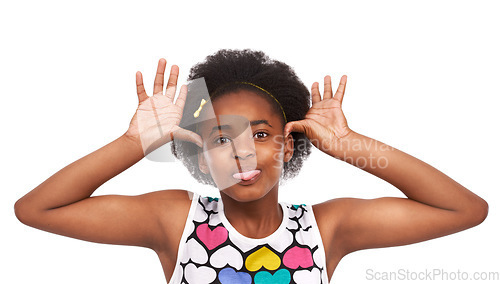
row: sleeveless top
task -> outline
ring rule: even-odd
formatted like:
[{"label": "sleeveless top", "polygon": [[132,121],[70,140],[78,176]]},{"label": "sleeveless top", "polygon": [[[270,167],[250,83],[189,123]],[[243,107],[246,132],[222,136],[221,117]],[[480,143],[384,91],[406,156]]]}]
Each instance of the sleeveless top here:
[{"label": "sleeveless top", "polygon": [[247,237],[239,233],[229,222],[224,214],[222,199],[207,197],[202,197],[198,194],[194,193],[188,216],[179,246],[176,265],[169,284],[207,284],[211,283],[232,284],[262,284],[269,283],[278,284],[287,283],[328,284],[325,253],[322,241],[311,205],[294,205],[284,202],[280,202],[283,213],[283,219],[281,224],[275,232],[264,238],[256,239]]}]

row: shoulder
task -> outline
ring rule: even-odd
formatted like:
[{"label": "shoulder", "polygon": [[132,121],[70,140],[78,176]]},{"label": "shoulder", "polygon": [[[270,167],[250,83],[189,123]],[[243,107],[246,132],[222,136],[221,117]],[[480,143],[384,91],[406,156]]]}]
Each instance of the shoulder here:
[{"label": "shoulder", "polygon": [[347,212],[351,210],[355,207],[359,205],[360,201],[362,201],[365,199],[351,198],[335,198],[337,199],[332,199],[319,203],[312,205],[316,219],[319,221],[323,221],[326,219],[330,221],[334,220],[338,220],[344,217]]},{"label": "shoulder", "polygon": [[147,193],[140,196],[143,201],[145,206],[147,206],[155,213],[164,214],[166,209],[170,213],[170,217],[183,217],[176,213],[181,212],[189,209],[193,198],[196,193],[187,190],[175,189],[170,189],[168,190],[163,190]]},{"label": "shoulder", "polygon": [[174,249],[180,241],[189,213],[193,200],[198,195],[195,193],[187,190],[173,189],[165,190],[152,192],[141,195],[145,205],[149,208],[151,214],[155,215],[162,233],[156,250],[166,251],[170,251]]},{"label": "shoulder", "polygon": [[197,198],[199,195],[194,192],[186,190],[176,189],[170,189],[168,190],[164,190],[147,193],[142,196],[144,200],[146,205],[148,206],[157,213],[161,214],[161,216],[165,216],[165,213],[169,213],[166,215],[171,219],[185,219],[190,208],[194,198]]},{"label": "shoulder", "polygon": [[142,196],[146,199],[151,202],[153,202],[156,200],[160,200],[164,201],[173,200],[179,201],[180,200],[190,200],[192,195],[196,193],[193,192],[188,190],[178,189],[169,189],[165,190],[161,190],[147,193],[140,195]]},{"label": "shoulder", "polygon": [[338,198],[332,199],[319,203],[312,205],[316,218],[331,218],[334,213],[335,217],[339,218],[349,210],[359,205],[361,201],[365,201],[365,199],[353,198],[346,197],[344,198]]},{"label": "shoulder", "polygon": [[355,198],[337,198],[335,199],[331,199],[321,203],[315,204],[311,206],[314,212],[314,216],[324,243],[326,254],[335,251],[341,253],[341,248],[335,247],[334,249],[334,244],[339,244],[338,240],[339,234],[338,230],[343,222],[355,211],[357,207],[361,205],[366,200]]}]

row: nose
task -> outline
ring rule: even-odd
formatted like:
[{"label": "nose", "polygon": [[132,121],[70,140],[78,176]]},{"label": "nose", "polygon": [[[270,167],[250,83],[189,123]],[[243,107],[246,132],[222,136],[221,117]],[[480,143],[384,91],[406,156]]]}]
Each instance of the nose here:
[{"label": "nose", "polygon": [[241,159],[245,159],[250,158],[255,156],[255,155],[254,151],[250,151],[244,150],[246,151],[239,151],[235,156],[235,158]]},{"label": "nose", "polygon": [[235,160],[236,158],[241,159],[245,159],[255,157],[256,153],[255,149],[255,145],[253,139],[248,138],[247,135],[242,134],[241,136],[234,140],[233,147],[233,153]]}]

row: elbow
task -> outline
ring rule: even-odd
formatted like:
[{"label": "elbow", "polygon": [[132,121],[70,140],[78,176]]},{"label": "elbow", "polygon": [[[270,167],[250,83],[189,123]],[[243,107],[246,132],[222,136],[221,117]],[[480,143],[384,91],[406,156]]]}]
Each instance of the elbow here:
[{"label": "elbow", "polygon": [[477,202],[472,206],[470,210],[468,210],[468,219],[470,219],[471,225],[472,227],[480,224],[485,220],[488,215],[489,207],[488,203],[483,199],[479,198]]},{"label": "elbow", "polygon": [[488,214],[489,210],[489,206],[487,202],[485,200],[481,199],[482,201],[482,205],[480,210],[481,214],[480,222],[478,224],[482,223],[486,218]]},{"label": "elbow", "polygon": [[29,226],[30,225],[30,221],[33,214],[31,214],[29,208],[23,200],[24,199],[19,199],[14,205],[14,210],[16,218],[22,223]]},{"label": "elbow", "polygon": [[14,205],[14,210],[16,218],[22,223],[25,224],[25,210],[22,202],[21,199],[17,201],[16,202]]}]

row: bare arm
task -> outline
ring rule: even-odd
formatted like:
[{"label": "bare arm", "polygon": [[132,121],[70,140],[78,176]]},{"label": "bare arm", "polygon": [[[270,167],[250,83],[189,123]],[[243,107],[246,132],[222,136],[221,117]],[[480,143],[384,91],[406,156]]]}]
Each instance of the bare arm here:
[{"label": "bare arm", "polygon": [[135,196],[104,196],[90,197],[95,190],[101,185],[142,159],[143,155],[142,150],[135,142],[125,136],[121,136],[107,145],[74,162],[60,170],[16,202],[15,207],[16,216],[25,224],[50,232],[80,239],[96,242],[135,245],[149,247],[153,246],[153,237],[158,234],[152,231],[153,226],[148,223],[155,218],[150,218],[154,213],[151,199],[149,195]]},{"label": "bare arm", "polygon": [[[420,160],[388,145],[352,131],[349,135],[343,138],[341,143],[331,155],[360,168],[390,183],[402,191],[408,198],[385,197],[370,200],[350,198],[334,200],[318,205],[318,209],[331,214],[338,214],[340,220],[337,225],[332,242],[343,248],[345,254],[362,249],[402,245],[418,242],[454,233],[478,225],[486,218],[488,211],[488,206],[485,201],[440,171]],[[374,163],[359,163],[359,161],[370,161]]]},{"label": "bare arm", "polygon": [[[54,209],[77,202],[90,197],[95,190],[107,181],[114,177],[139,161],[143,158],[143,154],[140,145],[123,135],[101,148],[87,155],[63,168],[20,199],[16,204],[16,209],[28,209],[23,207],[35,208],[39,210],[47,210]],[[27,213],[17,210],[15,211],[21,213]]]},{"label": "bare arm", "polygon": [[290,122],[285,126],[285,136],[291,131],[303,132],[317,148],[329,155],[358,167],[392,184],[404,193],[408,198],[384,197],[370,200],[350,198],[334,199],[314,206],[320,224],[325,224],[322,230],[330,253],[336,254],[337,258],[357,250],[371,248],[403,245],[435,238],[453,233],[478,225],[486,218],[488,211],[488,204],[481,198],[435,168],[416,158],[381,142],[362,135],[351,130],[341,108],[347,78],[344,74],[341,79],[337,92],[333,95],[330,76],[325,76],[324,95],[322,99],[319,90],[318,83],[314,83],[311,90],[313,104],[303,120]]},{"label": "bare arm", "polygon": [[[127,132],[112,142],[63,168],[17,201],[15,205],[15,213],[19,220],[27,225],[58,234],[94,242],[116,244],[143,246],[157,250],[164,244],[167,237],[165,228],[179,221],[175,218],[160,221],[160,214],[167,207],[182,216],[190,197],[182,190],[170,190],[150,193],[137,196],[128,196],[112,195],[91,197],[94,191],[104,183],[136,163],[144,157],[144,141],[141,141],[141,135],[152,137],[158,133],[157,122],[159,120],[167,138],[171,136],[169,130],[179,123],[170,117],[181,117],[186,90],[184,85],[177,101],[173,104],[178,73],[178,67],[174,65],[169,78],[167,96],[163,96],[163,75],[166,63],[163,58],[159,63],[155,80],[154,97],[157,101],[156,110],[150,102],[151,98],[146,95],[142,81],[142,76],[139,71],[136,76],[139,106]],[[145,130],[138,127],[138,116],[142,125],[153,125]],[[151,138],[148,142],[155,143]],[[168,118],[162,120],[162,115]]]}]

